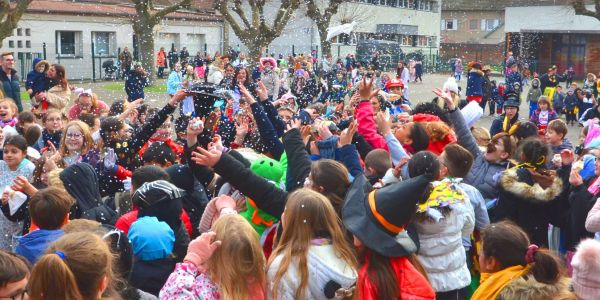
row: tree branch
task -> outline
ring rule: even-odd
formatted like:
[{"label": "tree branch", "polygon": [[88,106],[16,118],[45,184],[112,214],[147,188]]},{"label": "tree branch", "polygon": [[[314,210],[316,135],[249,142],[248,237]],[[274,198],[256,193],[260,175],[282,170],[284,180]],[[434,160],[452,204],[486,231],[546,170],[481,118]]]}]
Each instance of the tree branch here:
[{"label": "tree branch", "polygon": [[577,15],[588,16],[593,17],[599,20],[600,20],[600,0],[595,0],[595,11],[592,11],[588,9],[587,8],[584,0],[574,0],[572,3],[572,7],[574,8],[576,16]]},{"label": "tree branch", "polygon": [[248,20],[248,19],[245,14],[244,10],[242,6],[242,1],[240,0],[235,0],[234,3],[233,11],[239,16],[246,27],[247,29],[251,29],[252,27]]},{"label": "tree branch", "polygon": [[[158,24],[162,18],[163,18],[167,15],[176,11],[180,9],[188,6],[191,4],[191,0],[183,0],[179,2],[170,6],[163,8],[163,9],[156,12],[153,17],[154,24]],[[153,1],[150,1],[151,5]]]}]

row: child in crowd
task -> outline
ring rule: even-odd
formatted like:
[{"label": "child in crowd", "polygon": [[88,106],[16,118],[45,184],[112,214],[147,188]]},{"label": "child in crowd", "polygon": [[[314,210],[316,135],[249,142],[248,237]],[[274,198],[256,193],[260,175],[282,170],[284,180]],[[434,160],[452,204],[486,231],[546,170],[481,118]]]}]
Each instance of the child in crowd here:
[{"label": "child in crowd", "polygon": [[540,80],[538,78],[534,78],[531,83],[531,87],[528,92],[527,97],[526,99],[529,104],[529,115],[528,115],[530,118],[537,109],[537,102],[543,94],[541,90],[540,84]]},{"label": "child in crowd", "polygon": [[[222,206],[220,211],[223,215],[214,224],[211,232],[205,233],[191,242],[183,262],[178,264],[160,292],[160,299],[243,299],[258,300],[265,299],[266,272],[265,265],[265,259],[256,232],[244,218],[231,212],[231,204]],[[223,213],[229,209],[230,213]]]},{"label": "child in crowd", "polygon": [[[47,61],[40,58],[35,58],[32,63],[32,70],[27,74],[25,86],[28,93],[31,99],[38,93],[47,91],[49,88],[50,81],[46,73],[49,69],[50,65]],[[48,110],[48,101],[43,100],[37,105],[41,105],[44,110]]]},{"label": "child in crowd", "polygon": [[175,262],[171,256],[175,239],[174,233],[167,223],[159,221],[156,217],[142,217],[135,221],[131,226],[127,236],[131,243],[135,259],[130,277],[130,281],[133,286],[143,291],[157,296],[160,290],[175,267]]},{"label": "child in crowd", "polygon": [[40,148],[49,147],[49,149],[56,148],[57,150],[60,146],[60,143],[62,136],[63,125],[65,120],[64,115],[59,111],[54,109],[50,109],[42,118],[42,123],[44,127],[42,133],[42,137],[41,142],[38,143]]},{"label": "child in crowd", "polygon": [[114,275],[113,256],[106,242],[96,235],[85,232],[78,232],[65,235],[49,246],[45,255],[41,256],[32,270],[30,278],[28,292],[30,299],[34,300],[51,299],[100,299],[117,295],[113,287],[117,279]]},{"label": "child in crowd", "polygon": [[573,150],[573,146],[567,137],[568,129],[566,123],[560,119],[556,119],[549,122],[546,129],[545,138],[545,142],[549,145],[551,149],[552,155],[560,154],[564,150]]},{"label": "child in crowd", "polygon": [[506,221],[490,224],[482,233],[482,247],[479,254],[479,263],[482,273],[481,284],[472,296],[472,300],[497,299],[527,299],[532,300],[553,299],[560,294],[568,293],[568,281],[563,275],[563,267],[559,259],[552,254],[548,249],[542,249],[531,243],[526,233],[513,223]]},{"label": "child in crowd", "polygon": [[556,113],[551,108],[550,102],[547,96],[540,96],[537,102],[538,107],[530,117],[530,121],[536,124],[542,136],[548,124],[548,123],[557,118]]},{"label": "child in crowd", "polygon": [[0,270],[3,270],[2,275],[0,278],[0,295],[8,299],[26,299],[31,266],[26,259],[19,255],[2,250],[0,250]]},{"label": "child in crowd", "polygon": [[558,85],[552,99],[552,106],[557,115],[557,116],[561,116],[564,110],[564,106],[565,94],[563,91],[562,86]]},{"label": "child in crowd", "polygon": [[71,206],[75,205],[75,200],[67,193],[55,187],[49,187],[49,188],[38,191],[29,199],[29,214],[31,221],[38,229],[27,234],[20,239],[15,252],[20,255],[23,255],[30,263],[34,264],[45,251],[49,244],[61,237],[64,233],[61,228],[67,223]]},{"label": "child in crowd", "polygon": [[472,62],[468,65],[470,65],[470,70],[468,70],[468,79],[467,84],[466,99],[469,103],[471,101],[475,101],[478,103],[482,102],[483,92],[482,88],[484,80],[483,74],[482,67],[481,63],[477,62]]},{"label": "child in crowd", "polygon": [[[10,127],[15,128],[18,122],[17,116],[18,112],[18,108],[14,101],[7,99],[0,99],[0,128]],[[5,134],[8,134],[11,128],[6,128]]]},{"label": "child in crowd", "polygon": [[576,89],[570,88],[567,92],[564,102],[564,108],[566,116],[566,123],[569,125],[573,125],[577,122],[576,109],[578,105],[578,101],[576,93]]},{"label": "child in crowd", "polygon": [[16,135],[8,138],[5,142],[4,147],[3,160],[0,160],[0,189],[2,192],[2,210],[3,214],[0,218],[0,232],[4,232],[0,237],[0,249],[10,251],[15,245],[13,239],[17,236],[22,235],[23,227],[22,223],[15,220],[12,216],[21,204],[17,202],[13,202],[22,197],[27,197],[19,191],[15,191],[9,188],[18,176],[23,176],[29,180],[31,179],[35,167],[33,163],[26,158],[27,146],[26,140],[21,136]]},{"label": "child in crowd", "polygon": [[268,264],[267,279],[269,283],[267,287],[268,298],[279,299],[313,299],[326,298],[330,299],[337,295],[340,289],[349,292],[345,296],[351,296],[357,278],[356,263],[352,250],[345,238],[341,223],[328,199],[316,192],[306,189],[300,189],[290,195],[286,204],[285,213],[282,217],[283,232],[277,241],[277,245],[270,257]]}]

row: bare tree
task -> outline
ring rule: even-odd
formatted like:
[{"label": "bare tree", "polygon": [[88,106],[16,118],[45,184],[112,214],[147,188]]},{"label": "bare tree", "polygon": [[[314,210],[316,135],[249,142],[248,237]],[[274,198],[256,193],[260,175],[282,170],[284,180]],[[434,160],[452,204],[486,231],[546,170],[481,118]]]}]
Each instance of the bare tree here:
[{"label": "bare tree", "polygon": [[140,55],[140,61],[143,67],[149,74],[149,78],[152,83],[155,74],[154,53],[154,27],[159,24],[162,19],[167,15],[190,5],[191,0],[182,0],[176,3],[158,10],[154,8],[153,0],[131,0],[135,4],[136,14],[132,18],[132,26],[134,32],[138,38],[138,47]]},{"label": "bare tree", "polygon": [[11,7],[10,0],[0,0],[0,48],[2,45],[2,41],[7,37],[12,36],[12,31],[16,28],[19,21],[32,0],[23,0],[17,1],[17,4]]},{"label": "bare tree", "polygon": [[[341,0],[318,1],[321,2],[317,4],[318,0],[305,0],[307,6],[307,10],[306,15],[312,19],[316,24],[319,34],[322,55],[331,55],[331,42],[327,40],[327,30],[330,25],[331,20],[333,16],[337,13],[339,6],[345,1]],[[325,8],[323,11],[318,7]]]},{"label": "bare tree", "polygon": [[[224,18],[238,38],[242,41],[249,50],[249,55],[250,61],[255,61],[256,58],[260,57],[266,47],[275,39],[281,35],[283,30],[294,13],[300,5],[300,0],[281,0],[272,25],[267,23],[267,18],[264,11],[266,0],[249,0],[249,7],[243,5],[243,1],[239,0],[216,0],[216,9],[222,14]],[[250,18],[245,14],[248,9],[252,12]]]},{"label": "bare tree", "polygon": [[579,0],[573,0],[572,5],[575,11],[575,15],[580,15],[592,17],[597,19],[600,20],[600,0],[594,0],[595,7],[595,11],[590,10],[586,8],[586,2],[590,2],[589,1]]}]

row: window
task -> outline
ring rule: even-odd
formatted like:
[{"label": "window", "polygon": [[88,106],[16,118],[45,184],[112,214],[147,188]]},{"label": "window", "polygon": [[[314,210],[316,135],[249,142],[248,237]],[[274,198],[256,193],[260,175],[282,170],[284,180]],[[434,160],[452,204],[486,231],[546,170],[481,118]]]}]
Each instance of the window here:
[{"label": "window", "polygon": [[423,47],[429,46],[428,45],[428,37],[426,36],[418,36],[418,46]]},{"label": "window", "polygon": [[14,48],[15,46],[14,41],[9,41],[9,48]]},{"label": "window", "polygon": [[22,28],[17,28],[17,36],[22,36],[23,35],[23,31]]},{"label": "window", "polygon": [[26,41],[26,48],[31,48],[31,41]]},{"label": "window", "polygon": [[56,31],[56,51],[59,56],[76,57],[82,57],[82,33],[79,31]]},{"label": "window", "polygon": [[435,36],[431,36],[429,37],[428,38],[428,47],[436,47],[437,45],[437,37]]},{"label": "window", "polygon": [[17,43],[17,47],[19,48],[23,48],[23,42],[22,41],[18,41]]},{"label": "window", "polygon": [[471,30],[471,31],[479,29],[479,20],[469,20],[469,30]]},{"label": "window", "polygon": [[485,20],[481,20],[481,30],[484,31],[492,31],[498,27],[499,25],[499,20],[489,19],[483,19]]},{"label": "window", "polygon": [[413,36],[409,35],[404,35],[402,38],[402,45],[407,46],[413,46]]},{"label": "window", "polygon": [[441,30],[457,30],[458,23],[457,19],[442,19],[441,22]]},{"label": "window", "polygon": [[25,30],[25,36],[31,36],[31,29],[27,28]]},{"label": "window", "polygon": [[93,36],[95,54],[101,56],[112,56],[116,55],[115,51],[116,37],[116,32],[92,32],[92,38]]}]

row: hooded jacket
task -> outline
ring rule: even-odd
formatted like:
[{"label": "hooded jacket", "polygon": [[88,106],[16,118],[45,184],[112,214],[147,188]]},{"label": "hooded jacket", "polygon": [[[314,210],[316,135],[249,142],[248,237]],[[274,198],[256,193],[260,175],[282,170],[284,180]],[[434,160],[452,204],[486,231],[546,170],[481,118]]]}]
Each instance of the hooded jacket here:
[{"label": "hooded jacket", "polygon": [[59,176],[67,192],[76,200],[76,204],[71,209],[71,213],[70,217],[73,219],[81,218],[94,220],[104,224],[114,224],[118,216],[115,211],[102,202],[99,189],[99,180],[93,167],[86,163],[78,163],[70,166],[61,172]]},{"label": "hooded jacket", "polygon": [[[41,58],[35,58],[32,63],[32,70],[27,74],[26,81],[26,89],[32,89],[32,95],[43,91],[47,91],[49,87],[49,80],[45,73],[48,69],[49,65],[47,61],[46,61]],[[45,71],[41,73],[37,71],[37,68],[42,65],[45,65]]]},{"label": "hooded jacket", "polygon": [[[540,85],[540,81],[537,77],[532,80],[531,87],[528,92],[527,97],[527,101],[530,102],[537,102],[539,98],[543,93],[541,88]],[[535,86],[534,88],[534,83],[537,83],[537,89]]]},{"label": "hooded jacket", "polygon": [[467,87],[466,96],[483,96],[483,85],[485,82],[482,71],[477,69],[472,69],[468,74]]},{"label": "hooded jacket", "polygon": [[19,243],[16,248],[16,253],[25,257],[31,264],[35,264],[39,257],[44,254],[49,244],[53,242],[58,239],[64,235],[63,229],[51,230],[38,229],[40,230],[35,230],[19,239]]},{"label": "hooded jacket", "polygon": [[540,300],[553,299],[561,293],[569,291],[570,279],[566,278],[562,278],[556,284],[548,284],[536,281],[532,274],[527,274],[523,276],[512,280],[500,293],[497,300]]},{"label": "hooded jacket", "polygon": [[[307,260],[308,273],[307,288],[305,294],[306,299],[320,299],[324,300],[333,298],[330,294],[335,295],[336,288],[329,288],[335,283],[339,288],[348,289],[354,285],[358,276],[356,271],[334,253],[333,245],[313,245],[308,249]],[[297,260],[295,258],[285,272],[282,277],[277,288],[278,292],[277,299],[288,300],[295,299],[295,293],[300,284],[300,275],[297,264]],[[273,299],[273,287],[274,278],[284,256],[280,255],[274,258],[267,271],[267,281],[269,284],[267,288],[268,299]]]},{"label": "hooded jacket", "polygon": [[207,194],[203,185],[195,179],[195,178],[187,165],[173,165],[165,170],[169,174],[170,182],[179,188],[185,191],[182,200],[183,207],[190,219],[193,231],[192,236],[195,237],[199,235],[198,227],[202,216],[208,202]]},{"label": "hooded jacket", "polygon": [[220,84],[224,77],[223,70],[222,70],[216,66],[211,64],[209,67],[209,69],[207,77],[207,82],[215,84]]},{"label": "hooded jacket", "polygon": [[448,114],[450,120],[454,127],[459,144],[469,151],[474,157],[473,165],[464,180],[465,183],[469,184],[478,189],[483,197],[487,202],[492,199],[497,198],[499,193],[498,188],[498,177],[500,173],[507,169],[509,162],[494,163],[488,162],[485,158],[485,154],[478,146],[472,134],[466,124],[461,112],[458,109]]},{"label": "hooded jacket", "polygon": [[499,188],[500,192],[497,206],[493,215],[492,222],[508,219],[513,221],[522,228],[531,238],[531,243],[544,247],[548,247],[548,225],[551,223],[560,227],[564,224],[564,219],[562,213],[565,208],[565,197],[560,197],[565,185],[564,182],[568,182],[569,168],[565,167],[559,169],[550,186],[546,188],[542,187],[529,172],[529,169],[521,167],[508,169],[500,176]]}]

